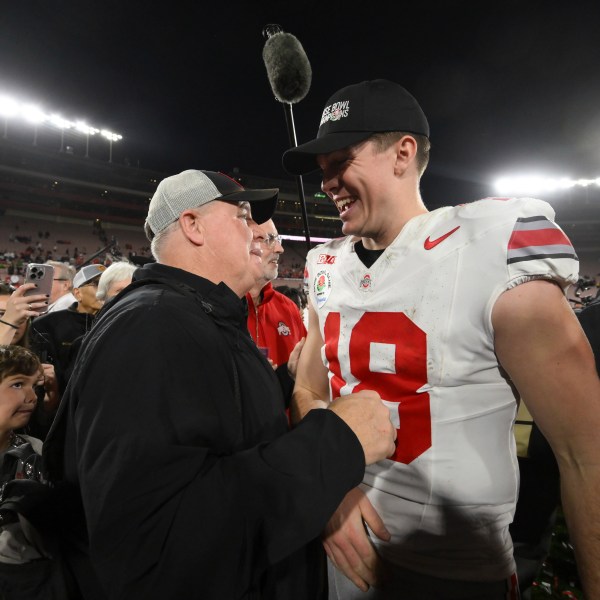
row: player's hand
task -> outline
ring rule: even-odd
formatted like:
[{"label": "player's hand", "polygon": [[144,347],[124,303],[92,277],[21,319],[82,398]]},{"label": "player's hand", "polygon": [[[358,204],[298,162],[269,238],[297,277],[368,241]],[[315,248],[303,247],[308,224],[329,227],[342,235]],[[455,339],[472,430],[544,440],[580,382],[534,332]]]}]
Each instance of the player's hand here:
[{"label": "player's hand", "polygon": [[293,380],[295,380],[299,360],[301,352],[305,342],[304,336],[295,346],[289,356],[287,364],[288,373]]},{"label": "player's hand", "polygon": [[360,589],[366,592],[371,585],[376,585],[380,559],[373,546],[365,529],[364,523],[368,524],[371,529],[380,539],[389,540],[390,536],[381,519],[365,495],[358,487],[348,493],[328,523],[323,534],[323,544],[327,554],[333,565],[347,577]]},{"label": "player's hand", "polygon": [[336,399],[328,407],[341,417],[354,432],[362,445],[365,456],[365,463],[368,465],[391,456],[395,450],[396,430],[391,421],[388,408],[382,402],[378,393],[370,390],[365,390]]}]

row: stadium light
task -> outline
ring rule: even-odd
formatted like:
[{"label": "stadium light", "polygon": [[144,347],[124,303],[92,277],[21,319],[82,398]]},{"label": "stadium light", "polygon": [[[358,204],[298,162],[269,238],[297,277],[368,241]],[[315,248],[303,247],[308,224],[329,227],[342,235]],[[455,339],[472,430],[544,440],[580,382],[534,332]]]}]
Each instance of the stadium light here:
[{"label": "stadium light", "polygon": [[89,157],[89,136],[102,132],[103,137],[107,138],[110,145],[109,162],[112,162],[112,143],[123,139],[122,135],[107,130],[103,130],[87,125],[83,120],[71,120],[63,117],[58,113],[47,114],[38,106],[32,103],[21,102],[5,94],[0,94],[0,116],[4,117],[4,138],[7,138],[8,119],[20,118],[34,125],[34,138],[33,145],[37,145],[37,129],[40,124],[45,124],[61,131],[61,151],[64,151],[64,132],[69,129],[86,135],[86,157]]},{"label": "stadium light", "polygon": [[77,121],[75,124],[75,129],[80,132],[86,135],[86,155],[85,153],[86,158],[89,157],[89,136],[100,132],[100,130],[96,128],[89,126],[83,121]]},{"label": "stadium light", "polygon": [[[305,241],[305,236],[292,235],[288,235],[282,234],[281,238],[285,240],[296,241]],[[315,237],[311,236],[310,239],[311,242],[323,243],[331,240],[333,238]]]},{"label": "stadium light", "polygon": [[33,124],[34,128],[34,132],[33,145],[36,146],[37,144],[37,140],[38,124],[42,123],[46,118],[46,117],[42,111],[38,106],[31,104],[26,104],[21,107],[21,113],[24,119],[29,122]]},{"label": "stadium light", "polygon": [[18,103],[10,97],[6,96],[0,96],[0,113],[4,118],[4,133],[3,137],[7,139],[7,131],[8,119],[14,117],[18,112]]},{"label": "stadium light", "polygon": [[11,117],[17,114],[18,110],[18,103],[10,97],[6,96],[0,96],[0,113],[4,116]]},{"label": "stadium light", "polygon": [[118,141],[123,138],[121,135],[111,132],[107,130],[101,130],[101,135],[109,140],[109,162],[112,162],[112,145],[113,141]]},{"label": "stadium light", "polygon": [[527,176],[508,176],[497,179],[494,184],[495,191],[500,194],[505,195],[521,194],[532,195],[547,193],[552,193],[576,187],[587,187],[593,185],[600,187],[600,177],[593,179],[579,178],[581,179],[573,179],[566,177],[554,178],[535,175],[529,175]]}]

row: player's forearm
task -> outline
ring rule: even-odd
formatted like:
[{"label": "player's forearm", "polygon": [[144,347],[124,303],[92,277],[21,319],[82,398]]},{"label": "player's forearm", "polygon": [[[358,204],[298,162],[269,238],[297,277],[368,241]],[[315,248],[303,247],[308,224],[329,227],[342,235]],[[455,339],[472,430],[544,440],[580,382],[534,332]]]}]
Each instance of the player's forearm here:
[{"label": "player's forearm", "polygon": [[317,393],[307,388],[297,384],[294,389],[290,406],[290,417],[292,424],[296,424],[311,410],[317,408],[326,408],[328,405],[328,398],[324,397],[320,397]]},{"label": "player's forearm", "polygon": [[574,547],[578,571],[582,581],[585,593],[585,597],[591,599],[600,599],[600,571],[598,567],[600,563],[600,504],[597,500],[600,496],[600,464],[589,467],[576,466],[567,468],[561,467],[561,482],[562,504],[567,522],[570,538]]}]

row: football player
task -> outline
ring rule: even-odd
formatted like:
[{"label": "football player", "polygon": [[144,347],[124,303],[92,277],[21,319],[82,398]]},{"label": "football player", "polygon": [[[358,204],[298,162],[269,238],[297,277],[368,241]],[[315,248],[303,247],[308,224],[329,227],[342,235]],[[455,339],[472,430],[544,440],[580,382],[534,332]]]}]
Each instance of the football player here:
[{"label": "football player", "polygon": [[344,236],[310,250],[307,258],[306,283],[310,299],[309,328],[296,379],[293,416],[297,419],[339,395],[375,389],[387,405],[397,429],[397,448],[393,457],[368,467],[362,484],[348,494],[324,531],[324,544],[330,560],[330,593],[332,598],[502,599],[519,597],[509,527],[514,514],[519,478],[512,428],[519,398],[523,397],[558,459],[563,491],[562,500],[587,597],[600,597],[600,454],[596,437],[600,427],[600,385],[590,347],[563,291],[578,278],[578,258],[568,238],[555,223],[553,209],[543,201],[527,198],[491,198],[428,212],[418,188],[429,157],[429,124],[418,102],[404,87],[384,79],[353,84],[336,92],[326,103],[316,139],[287,151],[282,160],[287,171],[297,175],[321,169],[323,190],[338,208]]}]

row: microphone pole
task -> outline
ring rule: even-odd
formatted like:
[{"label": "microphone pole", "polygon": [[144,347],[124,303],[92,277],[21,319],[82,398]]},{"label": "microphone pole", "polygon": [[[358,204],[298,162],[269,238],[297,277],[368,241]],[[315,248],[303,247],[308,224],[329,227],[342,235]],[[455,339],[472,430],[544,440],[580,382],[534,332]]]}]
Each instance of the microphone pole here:
[{"label": "microphone pole", "polygon": [[[295,178],[300,201],[307,251],[311,249],[311,243],[308,220],[303,180],[301,175],[297,175]],[[293,114],[292,104],[288,103],[283,103],[283,105],[288,133],[289,139],[290,147],[296,147],[298,144],[295,129]]]},{"label": "microphone pole", "polygon": [[[303,180],[300,174],[295,177],[300,203],[305,236],[306,248],[308,252],[311,248],[311,238],[309,228]],[[286,122],[290,147],[296,147],[298,146],[296,133],[293,114],[292,102],[287,99],[282,99],[275,93],[276,99],[282,103]],[[268,24],[263,30],[263,35],[267,40],[271,39],[274,35],[283,33],[281,27],[275,24]],[[306,62],[308,66],[307,58]]]}]

